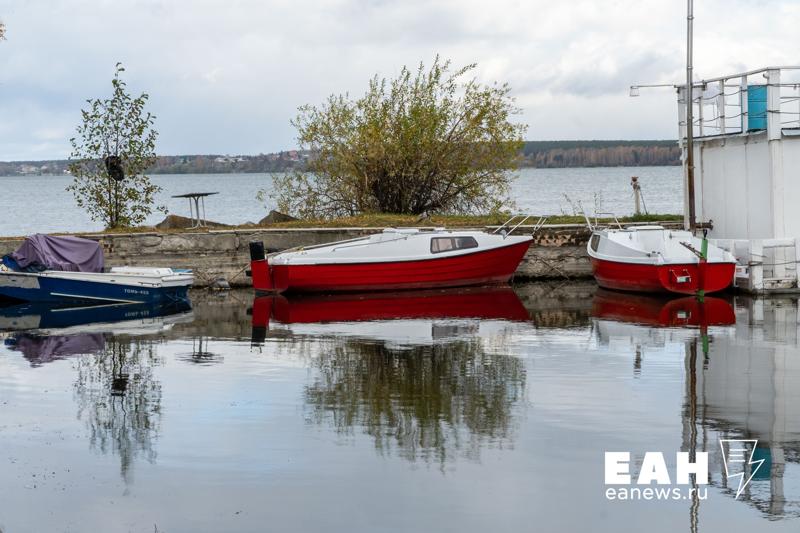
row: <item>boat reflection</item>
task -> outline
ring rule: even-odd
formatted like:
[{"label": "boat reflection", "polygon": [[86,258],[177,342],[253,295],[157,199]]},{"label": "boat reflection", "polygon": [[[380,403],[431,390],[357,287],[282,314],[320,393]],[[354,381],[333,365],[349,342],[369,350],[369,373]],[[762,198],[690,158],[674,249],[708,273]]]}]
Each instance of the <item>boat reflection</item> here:
[{"label": "boat reflection", "polygon": [[104,350],[106,339],[114,335],[149,335],[170,329],[175,323],[192,321],[191,306],[184,302],[165,305],[143,304],[119,304],[84,307],[61,307],[30,303],[0,308],[0,333],[7,348],[20,352],[34,366],[75,355],[94,353]]},{"label": "boat reflection", "polygon": [[256,298],[253,309],[253,344],[262,343],[272,335],[292,334],[294,343],[313,346],[310,364],[317,376],[303,389],[308,423],[332,426],[340,436],[352,436],[359,432],[370,436],[378,453],[398,455],[408,460],[437,464],[442,468],[457,455],[479,461],[481,448],[509,446],[513,441],[518,411],[525,395],[526,367],[520,358],[491,351],[493,335],[502,335],[504,327],[527,327],[528,313],[511,288],[481,288],[475,289],[383,294],[358,294],[329,296]]},{"label": "boat reflection", "polygon": [[481,287],[480,288],[386,293],[363,293],[291,296],[262,296],[254,299],[252,311],[253,344],[257,345],[264,342],[270,329],[299,335],[308,334],[318,335],[327,333],[385,340],[392,339],[400,343],[415,344],[477,333],[486,321],[523,322],[529,319],[529,313],[511,287]]},{"label": "boat reflection", "polygon": [[593,298],[592,315],[596,318],[661,327],[701,327],[731,325],[735,323],[735,312],[730,302],[720,297],[705,297],[702,302],[693,296],[675,298],[667,296],[629,293],[599,289]]}]

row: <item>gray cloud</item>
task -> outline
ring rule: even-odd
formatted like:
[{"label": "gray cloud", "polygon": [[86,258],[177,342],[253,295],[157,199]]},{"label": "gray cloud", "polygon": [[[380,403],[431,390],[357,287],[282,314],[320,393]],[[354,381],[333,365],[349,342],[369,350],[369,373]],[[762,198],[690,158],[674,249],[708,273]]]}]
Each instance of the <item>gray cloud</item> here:
[{"label": "gray cloud", "polygon": [[[560,2],[497,0],[370,1],[246,0],[85,0],[80,2],[0,0],[0,17],[8,26],[8,40],[0,45],[0,160],[65,157],[84,99],[107,95],[114,64],[123,60],[130,89],[149,92],[160,135],[159,153],[258,153],[290,148],[296,143],[289,121],[300,104],[321,102],[330,93],[359,94],[372,74],[394,75],[402,66],[430,62],[437,53],[459,65],[477,61],[481,81],[508,81],[529,125],[530,138],[601,138],[670,137],[676,135],[673,95],[654,92],[634,101],[626,96],[631,83],[664,82],[680,80],[684,49],[684,3],[659,0],[621,0]],[[742,1],[708,0],[697,5],[697,71],[707,77],[732,70],[797,61],[791,55],[800,6],[788,0],[758,4]]]}]

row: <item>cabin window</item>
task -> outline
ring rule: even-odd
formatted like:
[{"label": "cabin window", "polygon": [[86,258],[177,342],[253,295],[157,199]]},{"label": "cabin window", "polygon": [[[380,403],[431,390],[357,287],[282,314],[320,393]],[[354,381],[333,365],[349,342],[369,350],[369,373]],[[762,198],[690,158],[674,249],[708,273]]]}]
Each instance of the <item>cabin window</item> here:
[{"label": "cabin window", "polygon": [[598,249],[599,242],[600,238],[600,234],[593,234],[590,241],[590,246],[592,250],[596,252]]},{"label": "cabin window", "polygon": [[478,244],[474,237],[436,237],[431,239],[431,253],[439,253],[457,250],[473,248],[477,248]]}]

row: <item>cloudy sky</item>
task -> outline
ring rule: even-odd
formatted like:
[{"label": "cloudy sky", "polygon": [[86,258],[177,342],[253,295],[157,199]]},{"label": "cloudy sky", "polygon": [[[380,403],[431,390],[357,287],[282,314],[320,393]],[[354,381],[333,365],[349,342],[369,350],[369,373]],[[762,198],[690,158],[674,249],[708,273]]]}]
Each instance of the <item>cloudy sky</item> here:
[{"label": "cloudy sky", "polygon": [[[213,153],[250,155],[295,147],[294,132],[289,123],[299,105],[320,102],[330,93],[360,94],[372,74],[395,75],[402,66],[431,61],[437,53],[459,65],[477,61],[480,81],[507,81],[523,111],[529,139],[611,139],[674,138],[677,130],[674,96],[667,90],[643,92],[641,98],[628,98],[630,84],[680,81],[685,58],[685,2],[681,0],[522,0],[401,0],[224,0],[0,0],[0,19],[7,25],[7,41],[0,43],[0,160],[64,158],[85,99],[108,95],[115,62],[123,61],[131,90],[149,92],[160,135],[159,154]],[[695,0],[696,72],[699,79],[763,66],[800,63],[800,1]]]}]

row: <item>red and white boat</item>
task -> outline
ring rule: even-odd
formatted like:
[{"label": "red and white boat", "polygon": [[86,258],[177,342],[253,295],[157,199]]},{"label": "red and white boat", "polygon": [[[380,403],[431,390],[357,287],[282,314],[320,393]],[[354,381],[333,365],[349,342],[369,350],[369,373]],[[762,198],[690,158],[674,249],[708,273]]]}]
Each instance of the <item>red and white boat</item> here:
[{"label": "red and white boat", "polygon": [[595,229],[586,248],[591,259],[594,277],[602,288],[643,292],[669,292],[685,294],[708,293],[723,290],[731,285],[735,272],[736,260],[732,254],[720,248],[707,243],[707,252],[703,258],[703,239],[696,237],[688,231],[666,229],[661,226],[651,225],[616,229]]},{"label": "red and white boat", "polygon": [[440,228],[430,230],[410,229],[386,229],[379,233],[359,238],[292,250],[265,257],[261,243],[251,243],[251,267],[254,289],[266,292],[323,292],[419,289],[501,284],[510,280],[533,240],[530,235],[511,235],[511,231],[506,232],[502,227],[493,233],[478,231],[450,231]]}]

